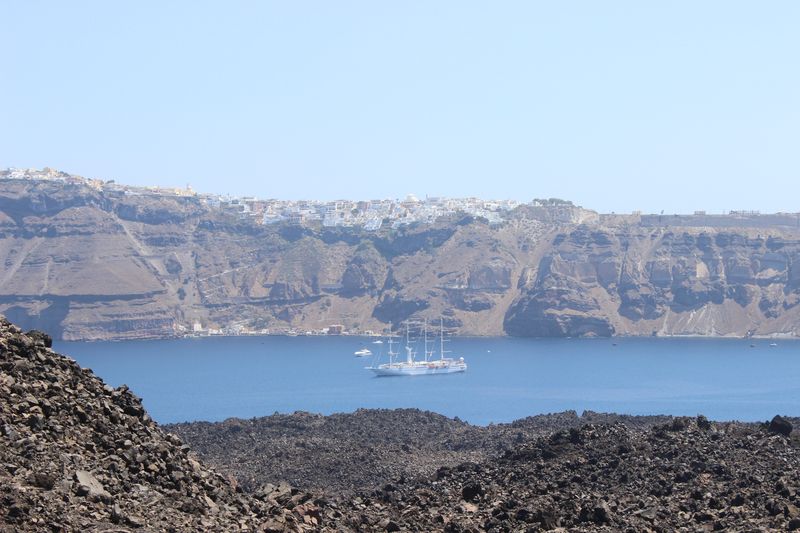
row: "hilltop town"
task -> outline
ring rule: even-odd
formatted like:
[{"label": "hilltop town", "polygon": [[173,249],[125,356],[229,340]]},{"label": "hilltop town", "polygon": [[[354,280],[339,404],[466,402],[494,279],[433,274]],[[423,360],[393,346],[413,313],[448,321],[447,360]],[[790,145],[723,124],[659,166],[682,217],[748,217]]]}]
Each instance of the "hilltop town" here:
[{"label": "hilltop town", "polygon": [[[386,226],[395,229],[414,224],[430,224],[442,217],[462,214],[484,219],[491,224],[500,224],[504,219],[504,215],[522,203],[512,200],[486,200],[475,198],[447,198],[435,197],[419,199],[411,193],[402,199],[356,200],[339,200],[331,201],[260,199],[252,196],[237,197],[197,192],[188,185],[184,188],[148,186],[142,187],[119,184],[114,181],[87,178],[48,168],[40,169],[24,169],[11,168],[0,171],[0,179],[62,182],[66,184],[83,185],[108,194],[192,197],[213,209],[231,213],[259,224],[320,224],[324,227],[358,227],[366,231],[376,231]],[[532,205],[545,205],[561,203],[571,206],[570,202],[551,200],[533,200]]]},{"label": "hilltop town", "polygon": [[109,195],[140,196],[158,198],[191,198],[212,209],[260,225],[284,224],[303,225],[316,225],[326,228],[356,228],[370,233],[385,229],[399,229],[409,226],[434,224],[438,219],[462,215],[481,219],[492,225],[498,225],[508,220],[512,212],[518,208],[534,208],[536,217],[559,222],[596,222],[613,225],[623,222],[651,226],[730,227],[769,227],[773,226],[800,227],[800,212],[763,214],[756,210],[730,210],[724,213],[711,213],[701,210],[688,214],[646,214],[634,209],[629,213],[600,213],[574,205],[571,201],[554,198],[535,198],[526,203],[515,200],[491,200],[472,197],[462,198],[428,197],[421,199],[410,193],[403,199],[341,200],[330,201],[263,199],[252,196],[237,197],[229,195],[197,192],[189,184],[185,187],[137,186],[122,184],[115,181],[89,178],[46,167],[42,169],[8,168],[0,171],[0,180],[13,180],[53,182],[84,186]]}]

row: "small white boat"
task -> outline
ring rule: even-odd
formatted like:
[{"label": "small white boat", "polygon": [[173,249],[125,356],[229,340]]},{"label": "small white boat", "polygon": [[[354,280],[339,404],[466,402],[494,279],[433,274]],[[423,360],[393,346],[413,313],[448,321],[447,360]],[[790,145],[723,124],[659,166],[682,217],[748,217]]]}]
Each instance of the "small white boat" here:
[{"label": "small white boat", "polygon": [[774,347],[778,346],[777,345],[777,343],[773,342],[769,344],[769,346]]},{"label": "small white boat", "polygon": [[383,341],[379,339],[380,340],[376,340],[371,343],[375,344],[383,344]]},{"label": "small white boat", "polygon": [[354,355],[358,357],[363,357],[367,356],[372,355],[372,353],[369,349],[365,348],[362,349],[355,352],[354,351]]}]

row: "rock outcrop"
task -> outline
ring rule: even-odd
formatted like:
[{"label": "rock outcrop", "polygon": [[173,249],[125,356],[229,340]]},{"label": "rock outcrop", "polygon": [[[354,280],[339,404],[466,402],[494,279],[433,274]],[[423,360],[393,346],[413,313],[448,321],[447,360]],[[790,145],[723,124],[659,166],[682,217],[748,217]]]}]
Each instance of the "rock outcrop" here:
[{"label": "rock outcrop", "polygon": [[125,387],[114,389],[69,359],[51,351],[49,337],[36,331],[25,335],[19,329],[0,318],[0,507],[0,531],[218,531],[251,531],[316,530],[320,524],[320,510],[309,495],[286,486],[267,488],[253,495],[242,494],[235,480],[206,467],[176,435],[164,432],[146,413],[139,399]]},{"label": "rock outcrop", "polygon": [[511,305],[505,319],[505,329],[509,334],[534,336],[625,335],[725,335],[732,336],[781,334],[796,335],[794,321],[800,288],[794,280],[795,261],[800,257],[800,242],[772,236],[765,238],[761,231],[743,228],[737,233],[725,230],[630,227],[607,228],[582,225],[569,232],[556,235],[552,246],[539,263],[536,276],[521,281],[522,292]]},{"label": "rock outcrop", "polygon": [[352,258],[347,265],[341,279],[341,295],[346,296],[355,296],[367,294],[375,295],[383,288],[386,281],[388,270],[388,263],[375,248],[371,243],[364,243],[357,248]]}]

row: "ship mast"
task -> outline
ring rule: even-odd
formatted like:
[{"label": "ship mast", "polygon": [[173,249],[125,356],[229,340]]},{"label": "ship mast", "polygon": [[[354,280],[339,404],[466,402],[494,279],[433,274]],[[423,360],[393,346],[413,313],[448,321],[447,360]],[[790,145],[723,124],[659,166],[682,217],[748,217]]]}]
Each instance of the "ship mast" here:
[{"label": "ship mast", "polygon": [[405,348],[407,353],[407,363],[409,364],[413,363],[413,353],[412,348],[410,344],[409,322],[406,321],[406,344]]},{"label": "ship mast", "polygon": [[444,345],[445,341],[444,337],[443,322],[443,318],[440,317],[440,359],[444,361],[446,350],[445,352]]},{"label": "ship mast", "polygon": [[427,327],[427,319],[425,319],[423,323],[424,343],[424,345],[425,361],[428,362],[430,356],[433,352],[428,348]]},{"label": "ship mast", "polygon": [[388,349],[389,360],[390,366],[393,362],[393,357],[398,353],[393,351],[393,346],[395,343],[393,334],[390,331],[390,334],[388,338],[389,350]]}]

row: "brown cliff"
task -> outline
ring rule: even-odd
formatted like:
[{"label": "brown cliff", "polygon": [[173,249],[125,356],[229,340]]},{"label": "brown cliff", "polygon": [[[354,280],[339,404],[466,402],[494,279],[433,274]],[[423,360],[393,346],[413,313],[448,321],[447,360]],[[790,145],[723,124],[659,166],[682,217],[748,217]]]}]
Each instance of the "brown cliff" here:
[{"label": "brown cliff", "polygon": [[387,331],[408,318],[445,319],[456,334],[543,336],[670,335],[797,335],[800,316],[800,231],[793,216],[713,217],[606,216],[565,204],[523,206],[509,213],[502,224],[491,225],[480,219],[459,217],[398,229],[324,228],[320,225],[260,224],[234,213],[209,206],[202,197],[127,193],[73,183],[0,179],[0,312],[27,328],[39,328],[65,339],[122,339],[179,335],[197,321],[205,328],[272,332],[321,330],[335,323],[350,331]]}]

